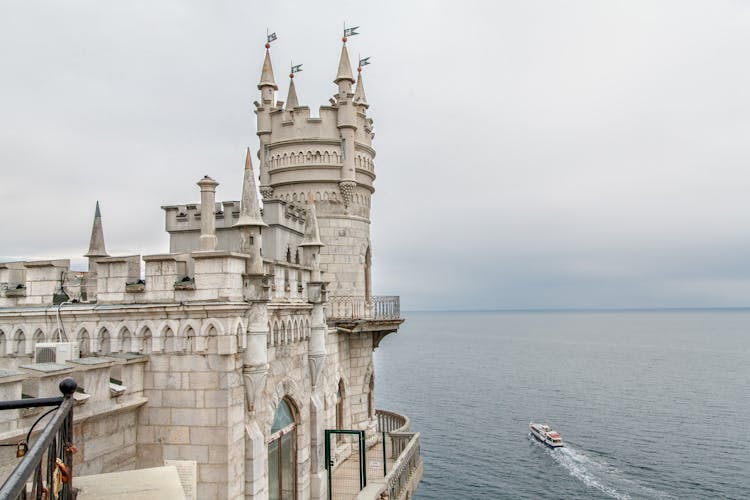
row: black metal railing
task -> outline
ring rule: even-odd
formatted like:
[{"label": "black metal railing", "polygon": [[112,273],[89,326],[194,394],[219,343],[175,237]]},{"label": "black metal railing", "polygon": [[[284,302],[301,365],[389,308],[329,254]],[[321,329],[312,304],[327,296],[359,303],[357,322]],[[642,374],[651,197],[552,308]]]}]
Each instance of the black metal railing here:
[{"label": "black metal railing", "polygon": [[[72,378],[66,378],[60,382],[59,387],[63,397],[32,398],[10,401],[0,401],[0,410],[8,410],[39,407],[54,407],[37,419],[29,430],[25,440],[11,446],[17,446],[17,454],[21,459],[17,465],[0,488],[0,500],[32,499],[39,500],[73,500],[72,480],[73,468],[73,454],[75,450],[73,443],[73,408],[75,401],[72,397],[78,385]],[[31,446],[28,444],[35,426],[49,414],[53,415]],[[27,484],[31,479],[31,496],[27,495]]]}]

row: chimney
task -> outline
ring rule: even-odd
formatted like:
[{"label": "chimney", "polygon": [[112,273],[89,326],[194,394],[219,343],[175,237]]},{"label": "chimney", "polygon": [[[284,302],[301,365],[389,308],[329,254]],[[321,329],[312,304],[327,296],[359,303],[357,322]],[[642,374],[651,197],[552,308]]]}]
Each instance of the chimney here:
[{"label": "chimney", "polygon": [[199,249],[202,251],[212,251],[216,250],[217,244],[215,221],[215,191],[219,183],[206,175],[197,184],[201,190],[201,232]]}]

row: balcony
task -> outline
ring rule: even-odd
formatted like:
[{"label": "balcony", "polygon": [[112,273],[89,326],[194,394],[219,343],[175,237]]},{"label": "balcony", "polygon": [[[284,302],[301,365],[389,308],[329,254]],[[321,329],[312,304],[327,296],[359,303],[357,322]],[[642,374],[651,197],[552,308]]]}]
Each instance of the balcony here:
[{"label": "balcony", "polygon": [[[378,442],[366,451],[368,463],[367,472],[367,485],[359,491],[357,476],[359,467],[356,456],[348,457],[334,472],[331,498],[335,500],[379,500],[383,499],[396,500],[411,498],[417,488],[422,476],[422,459],[420,453],[420,434],[409,431],[409,419],[392,411],[376,410],[376,416],[378,423]],[[380,457],[385,457],[386,474],[383,473]],[[375,463],[381,468],[372,468]]]},{"label": "balcony", "polygon": [[334,326],[342,333],[372,332],[374,341],[373,347],[378,347],[379,343],[387,334],[395,332],[404,320],[400,313],[400,296],[373,296],[369,298],[362,296],[329,296],[326,308],[326,314],[329,325]]},{"label": "balcony", "polygon": [[373,296],[368,299],[363,296],[334,296],[328,298],[327,317],[334,320],[356,320],[360,319],[377,320],[387,320],[400,319],[400,296]]}]

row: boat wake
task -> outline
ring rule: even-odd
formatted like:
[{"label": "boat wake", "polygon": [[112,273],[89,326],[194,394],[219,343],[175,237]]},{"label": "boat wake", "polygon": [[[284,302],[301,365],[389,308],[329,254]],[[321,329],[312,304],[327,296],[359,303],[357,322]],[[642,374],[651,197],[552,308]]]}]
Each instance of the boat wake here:
[{"label": "boat wake", "polygon": [[567,443],[564,448],[552,449],[544,448],[546,453],[561,466],[572,476],[582,482],[588,487],[595,489],[612,498],[620,500],[629,500],[633,498],[651,498],[668,499],[672,497],[666,493],[639,483],[635,480],[629,478],[621,471],[608,463],[603,459],[590,457],[583,451]]}]

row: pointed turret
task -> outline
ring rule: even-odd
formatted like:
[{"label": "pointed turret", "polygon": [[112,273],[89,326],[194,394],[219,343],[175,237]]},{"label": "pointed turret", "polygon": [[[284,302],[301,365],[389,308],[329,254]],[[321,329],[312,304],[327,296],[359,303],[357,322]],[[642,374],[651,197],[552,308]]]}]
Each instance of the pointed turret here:
[{"label": "pointed turret", "polygon": [[253,227],[268,227],[261,217],[260,210],[252,164],[250,148],[247,148],[241,203],[240,217],[234,225],[236,227],[250,226]]},{"label": "pointed turret", "polygon": [[356,89],[354,99],[355,104],[364,106],[365,108],[369,107],[366,97],[364,88],[362,72],[362,68],[361,66],[357,68],[358,73],[356,85]]},{"label": "pointed turret", "polygon": [[257,89],[261,89],[265,86],[269,86],[278,91],[278,87],[275,82],[272,65],[269,52],[270,44],[266,44],[266,52],[262,70],[261,78]]},{"label": "pointed turret", "polygon": [[267,154],[271,131],[271,121],[270,114],[274,109],[274,102],[275,92],[278,88],[275,82],[269,51],[270,47],[270,42],[265,44],[266,52],[261,75],[260,82],[258,86],[261,96],[260,103],[257,103],[255,112],[257,116],[257,133],[260,143],[260,189],[264,198],[268,199],[272,197],[273,189],[269,184],[268,161]]},{"label": "pointed turret", "polygon": [[339,84],[338,83],[343,80],[347,80],[354,84],[354,79],[352,73],[350,60],[347,49],[346,44],[346,38],[343,38],[343,44],[340,57],[337,76],[333,83]]},{"label": "pointed turret", "polygon": [[286,102],[286,110],[290,111],[299,106],[298,99],[294,82],[294,74],[290,74],[290,81],[288,95]]},{"label": "pointed turret", "polygon": [[317,219],[314,199],[311,192],[308,198],[308,206],[303,239],[299,246],[304,250],[305,263],[312,267],[311,282],[321,282],[320,257],[320,250],[324,245],[321,240],[320,235],[320,231]]},{"label": "pointed turret", "polygon": [[97,200],[96,204],[95,213],[90,240],[90,244],[88,252],[83,256],[91,258],[102,257],[107,257],[108,255],[105,248],[105,244],[103,232],[99,203]]},{"label": "pointed turret", "polygon": [[320,247],[325,246],[322,242],[320,236],[320,231],[317,219],[316,211],[313,197],[311,192],[308,201],[308,207],[303,239],[299,246],[304,247]]}]

